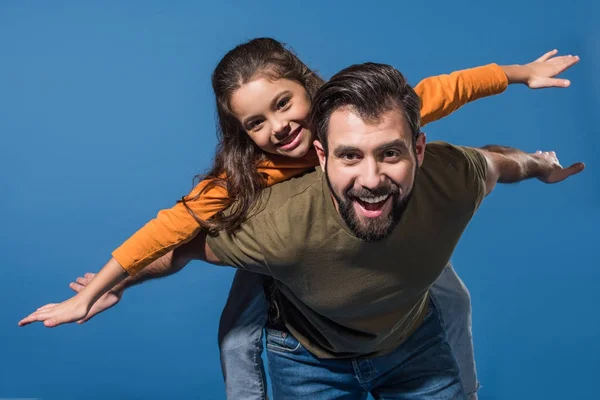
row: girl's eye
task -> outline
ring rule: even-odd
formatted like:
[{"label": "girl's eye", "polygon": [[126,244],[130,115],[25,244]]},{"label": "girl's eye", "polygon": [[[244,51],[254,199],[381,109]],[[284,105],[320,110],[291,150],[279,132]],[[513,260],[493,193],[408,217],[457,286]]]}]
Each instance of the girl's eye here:
[{"label": "girl's eye", "polygon": [[256,129],[257,128],[262,124],[263,120],[257,119],[259,120],[255,120],[249,123],[247,127],[247,130],[251,131]]},{"label": "girl's eye", "polygon": [[280,110],[284,108],[288,105],[290,100],[289,98],[287,98],[280,100],[277,104],[277,109]]}]

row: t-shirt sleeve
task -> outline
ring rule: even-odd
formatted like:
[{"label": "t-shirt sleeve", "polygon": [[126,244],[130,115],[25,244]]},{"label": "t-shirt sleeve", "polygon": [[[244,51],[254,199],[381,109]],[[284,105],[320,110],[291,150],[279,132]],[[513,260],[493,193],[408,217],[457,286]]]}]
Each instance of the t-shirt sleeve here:
[{"label": "t-shirt sleeve", "polygon": [[481,152],[474,148],[454,145],[440,141],[429,143],[426,147],[425,165],[427,165],[426,172],[430,173],[433,184],[437,189],[437,193],[443,193],[456,206],[467,212],[471,212],[477,210],[484,198],[486,191],[487,161]]},{"label": "t-shirt sleeve", "polygon": [[241,269],[264,274],[269,274],[270,272],[261,247],[260,241],[263,236],[257,226],[260,222],[251,218],[242,224],[241,228],[230,234],[224,231],[219,232],[217,236],[207,236],[207,243],[210,248],[222,263]]},{"label": "t-shirt sleeve", "polygon": [[486,183],[488,168],[487,160],[481,152],[475,148],[460,146],[456,146],[463,156],[465,161],[464,168],[464,177],[465,181],[466,197],[473,200],[473,206],[475,210],[479,207],[486,195]]}]

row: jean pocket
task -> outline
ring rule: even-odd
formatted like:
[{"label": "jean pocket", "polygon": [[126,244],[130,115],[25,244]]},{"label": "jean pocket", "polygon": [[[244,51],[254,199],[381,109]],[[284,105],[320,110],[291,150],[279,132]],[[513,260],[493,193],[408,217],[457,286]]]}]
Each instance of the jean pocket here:
[{"label": "jean pocket", "polygon": [[281,331],[267,328],[266,331],[266,340],[267,350],[273,351],[280,352],[290,353],[298,351],[302,346],[300,342],[288,332]]}]

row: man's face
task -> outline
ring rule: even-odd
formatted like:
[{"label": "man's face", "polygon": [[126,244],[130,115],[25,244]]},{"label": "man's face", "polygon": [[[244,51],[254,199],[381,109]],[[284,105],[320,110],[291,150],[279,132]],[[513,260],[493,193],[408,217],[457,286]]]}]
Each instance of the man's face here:
[{"label": "man's face", "polygon": [[315,140],[316,148],[337,208],[345,222],[357,237],[366,241],[378,241],[388,236],[399,221],[407,206],[414,185],[418,167],[422,164],[425,147],[425,136],[421,133],[414,144],[411,129],[402,111],[396,108],[381,115],[378,121],[364,121],[350,108],[342,108],[332,113],[328,129],[328,154],[325,154],[322,144]]}]

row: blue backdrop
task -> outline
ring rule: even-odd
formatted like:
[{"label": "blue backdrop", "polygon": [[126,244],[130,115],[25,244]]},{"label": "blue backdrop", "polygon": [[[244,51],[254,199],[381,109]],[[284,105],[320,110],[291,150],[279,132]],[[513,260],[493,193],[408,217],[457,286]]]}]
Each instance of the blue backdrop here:
[{"label": "blue backdrop", "polygon": [[175,276],[130,290],[118,306],[86,324],[47,329],[40,324],[19,329],[16,322],[39,306],[71,297],[69,282],[88,271],[96,272],[123,240],[190,189],[192,176],[209,167],[215,143],[214,110],[209,76],[221,56],[234,45],[256,36],[272,36],[290,44],[302,59],[326,77],[355,62],[374,61],[394,64],[414,83],[427,76],[491,62],[505,64],[529,62],[551,48],[581,56],[582,62],[565,75],[573,81],[572,88],[537,91],[515,86],[499,97],[482,100],[425,129],[429,137],[467,145],[506,144],[528,150],[556,150],[563,164],[584,160],[586,172],[564,183],[550,187],[536,181],[498,188],[482,207],[465,234],[454,257],[455,267],[471,291],[474,311],[474,335],[483,399],[591,399],[598,395],[600,321],[595,304],[600,303],[597,225],[600,221],[598,110],[600,106],[600,48],[599,7],[595,1],[530,1],[376,2],[377,6],[346,2],[189,2],[7,1],[0,2],[0,209],[2,213],[0,287],[0,396],[51,399],[109,399],[224,398],[216,341],[218,320],[234,271],[197,262]]}]

